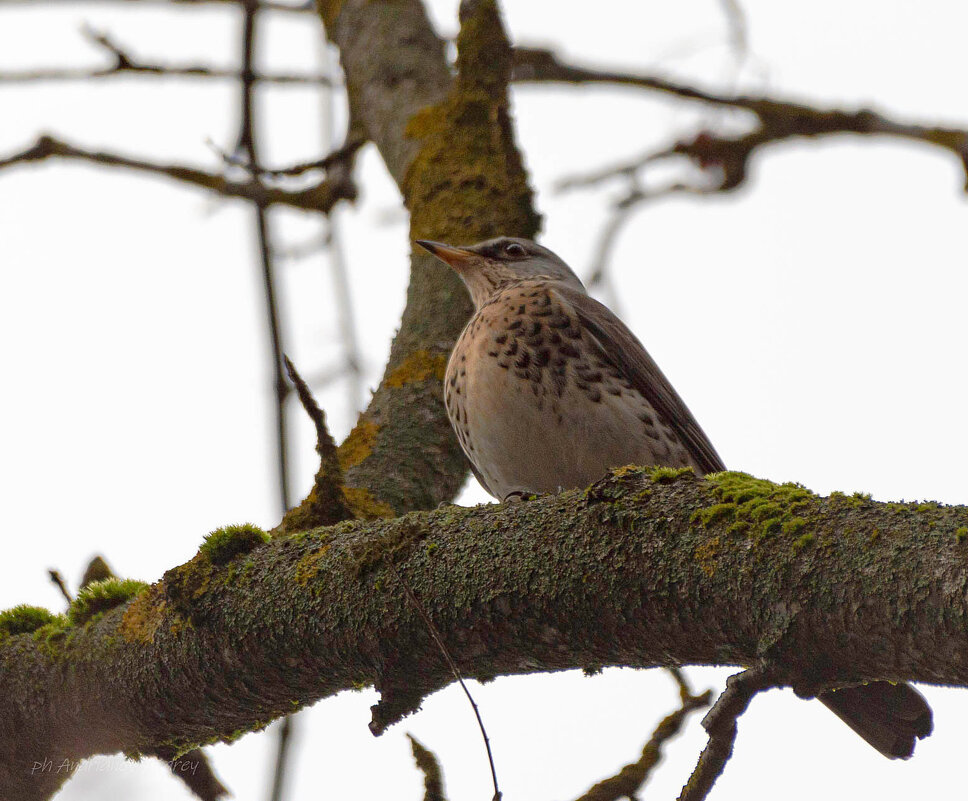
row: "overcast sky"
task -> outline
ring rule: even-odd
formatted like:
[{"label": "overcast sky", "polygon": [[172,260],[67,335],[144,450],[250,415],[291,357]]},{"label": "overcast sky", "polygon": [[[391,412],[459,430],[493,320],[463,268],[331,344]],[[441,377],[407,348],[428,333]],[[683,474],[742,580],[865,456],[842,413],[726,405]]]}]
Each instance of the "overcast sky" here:
[{"label": "overcast sky", "polygon": [[[272,468],[269,373],[250,209],[158,180],[57,162],[0,172],[0,356],[5,389],[0,428],[5,557],[0,563],[0,609],[25,601],[60,610],[62,600],[46,579],[46,568],[59,567],[74,588],[91,554],[102,552],[118,574],[150,581],[193,555],[205,532],[246,519],[270,528],[279,518]],[[668,200],[640,210],[617,241],[612,265],[619,310],[676,386],[729,466],[776,480],[796,480],[817,491],[869,491],[877,498],[968,503],[965,298],[968,294],[964,178],[954,157],[921,145],[846,138],[778,146],[756,161],[751,187],[729,198]],[[968,126],[967,5],[949,0],[786,3],[747,0],[751,56],[737,65],[719,2],[550,4],[520,0],[504,3],[515,40],[554,44],[572,58],[592,64],[662,71],[686,80],[852,108],[870,104],[901,119]],[[489,730],[506,799],[565,800],[635,757],[657,721],[677,706],[673,683],[663,672],[610,671],[590,679],[575,673],[501,679],[473,690]],[[917,797],[958,787],[968,692],[928,688],[937,730],[908,763],[885,761],[817,703],[800,701],[786,690],[757,698],[742,721],[736,753],[711,798]],[[545,219],[543,241],[585,276],[619,183],[584,192],[556,193],[558,179],[620,161],[694,132],[713,113],[629,89],[521,87],[512,94],[519,137]],[[47,130],[77,143],[157,159],[218,166],[210,143],[230,147],[236,131],[236,91],[229,83],[126,80],[84,85],[0,86],[0,158]],[[422,712],[375,740],[366,729],[374,692],[344,694],[300,715],[290,798],[418,799],[422,791],[404,733],[410,731],[440,755],[452,799],[489,799],[489,777],[472,714],[451,687],[427,700]],[[85,20],[147,58],[229,64],[237,57],[238,19],[229,9],[0,4],[0,70],[97,62],[77,31]],[[407,279],[407,221],[377,153],[369,147],[359,161],[360,201],[337,214],[351,273],[368,389],[376,386],[403,303]],[[327,371],[340,356],[327,256],[323,253],[281,267],[287,350],[306,375]],[[324,139],[324,101],[311,89],[281,88],[263,93],[260,108],[266,161],[280,165],[318,156]],[[188,799],[159,765],[126,763],[119,758],[95,760],[58,798]],[[270,768],[270,738],[252,734],[236,744],[211,748],[217,770],[239,800],[264,799]],[[311,70],[321,57],[319,32],[303,18],[267,16],[262,63],[271,69]],[[696,718],[642,797],[675,798],[705,740]],[[322,230],[316,219],[283,211],[272,216],[280,249],[311,241]],[[343,381],[318,390],[336,436],[345,435],[356,416]],[[297,494],[308,488],[315,468],[311,428],[296,413],[294,469]],[[434,0],[431,15],[444,34],[456,31],[456,0]],[[721,686],[728,669],[690,670],[697,690]],[[473,485],[460,503],[489,500]]]}]

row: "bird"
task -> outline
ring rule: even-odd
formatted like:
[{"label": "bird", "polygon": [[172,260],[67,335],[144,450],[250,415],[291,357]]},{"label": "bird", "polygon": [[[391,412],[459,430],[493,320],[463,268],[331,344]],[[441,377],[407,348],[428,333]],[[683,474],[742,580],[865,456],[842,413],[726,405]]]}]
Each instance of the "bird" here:
[{"label": "bird", "polygon": [[[502,236],[465,247],[427,240],[415,242],[454,270],[466,286],[475,310],[452,350],[444,376],[444,405],[472,471],[486,491],[500,501],[587,487],[613,468],[629,464],[692,468],[699,476],[726,470],[725,464],[679,395],[635,335],[609,308],[591,297],[573,270],[554,252],[526,238]],[[875,681],[821,693],[816,697],[883,755],[891,759],[911,757],[916,740],[929,736],[933,727],[931,710],[923,696],[909,684]]]}]

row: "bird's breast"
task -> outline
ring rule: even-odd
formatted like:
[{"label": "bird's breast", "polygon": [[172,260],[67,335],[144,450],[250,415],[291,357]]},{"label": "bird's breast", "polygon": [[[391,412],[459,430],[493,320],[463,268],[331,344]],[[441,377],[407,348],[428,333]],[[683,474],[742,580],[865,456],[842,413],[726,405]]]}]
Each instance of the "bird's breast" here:
[{"label": "bird's breast", "polygon": [[524,282],[496,296],[476,313],[460,336],[449,361],[445,377],[445,404],[461,445],[488,490],[500,499],[513,492],[544,493],[589,485],[611,467],[627,464],[689,464],[687,455],[647,401],[618,370],[597,351],[575,315],[545,287]]}]

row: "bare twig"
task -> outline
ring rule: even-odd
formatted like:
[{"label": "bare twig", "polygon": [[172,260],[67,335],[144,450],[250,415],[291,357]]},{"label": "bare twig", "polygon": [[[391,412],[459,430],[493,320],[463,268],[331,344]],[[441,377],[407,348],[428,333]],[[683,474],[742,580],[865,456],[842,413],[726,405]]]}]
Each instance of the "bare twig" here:
[{"label": "bare twig", "polygon": [[728,191],[736,188],[746,179],[749,156],[760,147],[793,138],[814,138],[827,135],[848,134],[888,136],[926,143],[949,151],[958,157],[966,174],[966,191],[968,191],[968,130],[896,121],[870,109],[847,111],[764,97],[718,94],[653,76],[592,69],[564,63],[551,50],[536,48],[516,48],[513,78],[516,82],[604,83],[633,86],[669,94],[676,97],[750,112],[755,118],[754,128],[748,134],[733,136],[704,131],[690,141],[681,141],[669,148],[582,178],[570,179],[562,183],[565,188],[596,183],[609,178],[625,176],[660,158],[683,156],[704,168],[715,167],[723,174],[716,191]]},{"label": "bare twig", "polygon": [[256,180],[234,181],[220,174],[182,165],[156,163],[106,152],[80,148],[49,136],[40,136],[35,144],[20,152],[0,160],[0,169],[22,164],[27,164],[52,158],[67,158],[107,166],[120,167],[169,178],[185,184],[205,189],[223,197],[245,199],[264,207],[279,205],[310,211],[326,213],[340,200],[356,198],[356,188],[351,181],[324,179],[307,188],[291,191],[263,185]]},{"label": "bare twig", "polygon": [[289,378],[293,382],[302,405],[314,424],[316,432],[316,450],[320,457],[320,466],[315,477],[312,490],[299,505],[287,511],[280,525],[275,529],[275,533],[301,531],[320,526],[331,525],[354,516],[344,493],[342,469],[338,459],[338,450],[327,428],[324,414],[315,401],[308,386],[289,359],[284,355],[284,362]]},{"label": "bare twig", "polygon": [[747,708],[754,695],[761,691],[779,686],[779,682],[772,668],[762,666],[749,669],[729,677],[726,687],[702,722],[709,735],[708,743],[701,754],[697,765],[680,795],[678,801],[703,801],[723,770],[732,753],[737,733],[737,720]]},{"label": "bare twig", "polygon": [[[180,65],[146,61],[135,57],[106,33],[97,31],[85,26],[82,30],[83,37],[110,56],[110,63],[101,67],[50,68],[9,72],[0,72],[0,83],[21,83],[85,81],[129,76],[242,80],[242,75],[238,70],[226,69],[209,65],[189,64]],[[280,74],[259,74],[254,77],[256,82],[279,85],[329,85],[328,77],[317,75],[284,73]]]},{"label": "bare twig", "polygon": [[308,172],[320,170],[328,171],[346,164],[352,165],[356,153],[366,142],[365,138],[360,137],[349,140],[323,158],[279,168],[269,168],[262,166],[248,164],[245,160],[237,155],[223,152],[218,153],[222,159],[233,166],[241,166],[260,176],[271,177],[291,177],[300,176]]},{"label": "bare twig", "polygon": [[739,0],[720,0],[726,19],[729,33],[730,49],[738,67],[744,63],[749,55],[749,40],[747,19]]},{"label": "bare twig", "polygon": [[[290,390],[283,371],[284,356],[279,312],[274,276],[274,269],[267,208],[266,204],[254,200],[254,217],[263,283],[267,327],[272,363],[272,385],[274,393],[275,436],[277,477],[281,514],[285,515],[289,510],[288,423],[286,404]],[[257,19],[260,8],[258,0],[242,0],[243,17],[242,36],[242,52],[239,131],[235,151],[242,155],[248,172],[254,180],[259,170],[259,157],[255,116],[255,51],[257,40]],[[270,792],[270,801],[280,801],[283,795],[292,731],[292,716],[283,720],[278,732],[276,758]]]},{"label": "bare twig", "polygon": [[406,737],[410,740],[412,753],[416,764],[424,776],[424,801],[447,801],[444,791],[442,771],[438,760],[435,754],[424,746],[412,735],[408,733]]},{"label": "bare twig", "polygon": [[438,629],[404,577],[397,568],[391,555],[385,562],[398,580],[403,588],[408,599],[426,626],[432,638],[442,654],[450,670],[470,703],[483,739],[489,764],[494,792],[492,801],[501,801],[502,795],[499,788],[490,742],[477,705],[466,685],[460,671],[445,645]]},{"label": "bare twig", "polygon": [[596,784],[580,797],[577,801],[617,801],[624,798],[632,798],[662,759],[662,746],[678,734],[690,713],[697,709],[709,706],[712,692],[708,690],[697,696],[693,695],[681,671],[674,668],[669,671],[679,686],[681,707],[663,719],[656,728],[652,736],[643,748],[642,754],[639,760],[624,767],[619,773]]},{"label": "bare twig", "polygon": [[[128,5],[169,5],[201,8],[207,5],[237,5],[240,0],[0,0],[0,6],[12,6],[41,5],[45,6],[60,5],[73,5],[82,2],[86,5],[94,3]],[[273,0],[262,0],[259,4],[259,9],[265,11],[300,14],[312,13],[316,10],[313,0],[304,0],[300,2],[286,3]]]},{"label": "bare twig", "polygon": [[72,597],[61,574],[55,569],[49,569],[48,574],[50,579],[58,588],[62,595],[69,604],[73,601]]}]

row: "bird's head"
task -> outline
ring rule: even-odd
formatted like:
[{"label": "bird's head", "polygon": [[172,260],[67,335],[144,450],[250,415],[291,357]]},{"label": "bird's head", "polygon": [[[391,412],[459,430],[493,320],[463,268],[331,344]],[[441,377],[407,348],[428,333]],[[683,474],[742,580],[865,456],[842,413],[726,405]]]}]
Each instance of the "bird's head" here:
[{"label": "bird's head", "polygon": [[416,240],[418,244],[455,270],[465,283],[476,309],[480,308],[490,296],[507,285],[518,280],[535,278],[562,283],[584,292],[582,283],[566,263],[551,251],[528,239],[512,237],[500,237],[468,246],[454,246],[426,240]]}]

